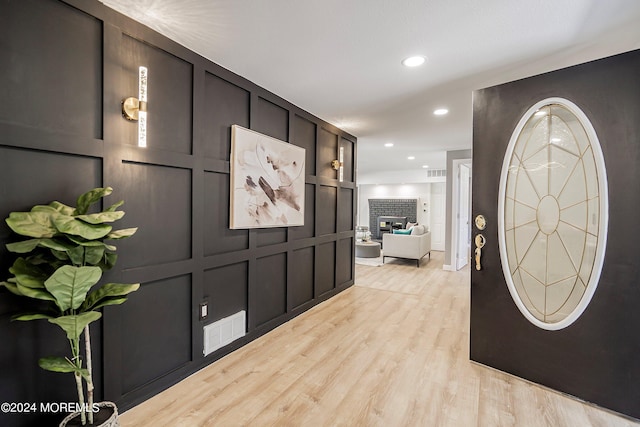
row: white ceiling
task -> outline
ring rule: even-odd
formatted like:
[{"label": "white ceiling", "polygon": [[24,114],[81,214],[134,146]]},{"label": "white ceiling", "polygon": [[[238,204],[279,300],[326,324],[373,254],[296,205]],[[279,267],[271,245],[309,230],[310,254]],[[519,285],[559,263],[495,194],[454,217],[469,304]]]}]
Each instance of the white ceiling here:
[{"label": "white ceiling", "polygon": [[[640,48],[640,0],[630,0],[260,0],[101,0],[104,4],[152,28],[216,63],[240,75],[358,137],[358,172],[419,169],[426,164],[433,168],[445,168],[445,150],[472,148],[472,90],[481,88]],[[401,60],[415,54],[428,57],[426,65],[412,69],[402,66]],[[436,117],[431,113],[438,107],[450,109],[448,116]],[[394,148],[384,148],[386,142],[394,142]],[[411,154],[416,160],[406,160]]]}]

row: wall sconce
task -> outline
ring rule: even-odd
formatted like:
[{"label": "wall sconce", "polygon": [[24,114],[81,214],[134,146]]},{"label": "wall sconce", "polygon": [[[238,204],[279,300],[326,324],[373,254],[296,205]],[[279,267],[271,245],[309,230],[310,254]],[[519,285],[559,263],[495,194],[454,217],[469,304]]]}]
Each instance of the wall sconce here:
[{"label": "wall sconce", "polygon": [[340,182],[343,182],[344,176],[344,147],[340,147],[339,150],[339,160],[332,160],[331,165],[331,166],[334,170],[339,171],[339,177],[338,177]]},{"label": "wall sconce", "polygon": [[128,97],[122,101],[122,113],[124,118],[131,121],[138,121],[138,147],[146,147],[147,123],[147,68],[143,66],[139,66],[139,91],[138,98],[132,97]]}]

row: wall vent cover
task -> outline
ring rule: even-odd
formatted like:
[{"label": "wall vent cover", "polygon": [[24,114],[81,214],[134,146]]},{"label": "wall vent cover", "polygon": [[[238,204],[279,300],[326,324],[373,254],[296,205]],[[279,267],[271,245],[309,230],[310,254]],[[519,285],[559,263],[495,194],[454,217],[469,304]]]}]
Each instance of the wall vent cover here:
[{"label": "wall vent cover", "polygon": [[246,333],[246,313],[244,310],[227,317],[219,320],[204,327],[204,347],[203,354],[206,356],[218,349],[227,345],[239,338],[243,337]]}]

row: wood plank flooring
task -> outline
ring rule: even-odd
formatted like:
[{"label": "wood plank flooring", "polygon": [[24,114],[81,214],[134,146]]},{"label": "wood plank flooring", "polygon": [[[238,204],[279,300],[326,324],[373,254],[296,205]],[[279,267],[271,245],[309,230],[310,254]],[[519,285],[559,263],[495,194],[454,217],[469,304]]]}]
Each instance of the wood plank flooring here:
[{"label": "wood plank flooring", "polygon": [[631,420],[469,361],[469,269],[454,273],[442,271],[443,254],[434,251],[431,261],[423,260],[419,270],[412,261],[392,260],[382,267],[356,266],[356,285],[202,370],[171,388],[123,414],[120,421],[123,427],[152,426],[479,426],[640,426]]}]

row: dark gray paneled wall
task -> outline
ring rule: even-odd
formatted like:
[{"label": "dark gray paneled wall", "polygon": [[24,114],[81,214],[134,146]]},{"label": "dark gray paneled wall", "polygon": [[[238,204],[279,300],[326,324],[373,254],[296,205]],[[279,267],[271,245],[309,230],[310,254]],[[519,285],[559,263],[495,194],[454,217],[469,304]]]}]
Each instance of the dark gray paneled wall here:
[{"label": "dark gray paneled wall", "polygon": [[[115,188],[114,201],[125,199],[123,227],[140,226],[138,235],[119,244],[119,266],[107,275],[106,280],[143,283],[124,306],[105,308],[103,320],[93,328],[98,398],[114,400],[125,410],[354,283],[353,265],[356,139],[265,90],[94,1],[7,0],[0,3],[0,191],[0,216],[56,199],[72,205],[77,195],[92,187],[109,185]],[[230,127],[234,123],[306,148],[306,182],[305,225],[301,227],[245,230],[229,230],[229,183]],[[0,340],[5,343],[0,349],[0,402],[57,402],[74,400],[73,378],[39,370],[37,358],[66,351],[66,341],[60,332],[45,322],[9,324],[9,316],[20,308],[20,299],[0,290]],[[241,310],[247,310],[248,336],[206,357],[202,355],[202,326]],[[149,68],[148,149],[136,147],[136,125],[121,118],[120,100],[137,93],[137,68],[142,64]],[[0,414],[0,426],[53,425],[60,414],[23,416]],[[0,223],[0,270],[5,273],[13,258],[3,247],[12,237],[4,222]],[[329,162],[337,157],[339,146],[345,149],[345,182],[338,182]],[[203,323],[198,318],[198,304],[205,299],[210,303],[210,317]]]}]

